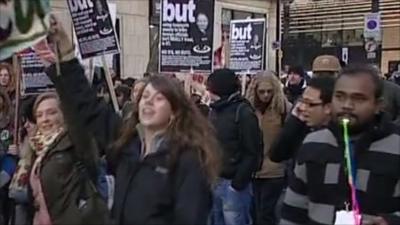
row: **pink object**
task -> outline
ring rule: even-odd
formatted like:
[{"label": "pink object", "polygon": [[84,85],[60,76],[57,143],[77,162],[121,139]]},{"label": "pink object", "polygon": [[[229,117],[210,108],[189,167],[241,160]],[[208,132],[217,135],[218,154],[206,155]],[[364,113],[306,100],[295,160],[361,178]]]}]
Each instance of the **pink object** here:
[{"label": "pink object", "polygon": [[35,161],[32,170],[30,178],[30,182],[32,189],[36,211],[34,216],[33,225],[52,225],[46,202],[44,196],[40,179],[40,168],[41,162],[45,154],[40,154],[36,160]]},{"label": "pink object", "polygon": [[361,225],[361,217],[360,210],[357,199],[356,198],[356,190],[353,184],[350,184],[352,200],[353,205],[354,217],[355,225]]}]

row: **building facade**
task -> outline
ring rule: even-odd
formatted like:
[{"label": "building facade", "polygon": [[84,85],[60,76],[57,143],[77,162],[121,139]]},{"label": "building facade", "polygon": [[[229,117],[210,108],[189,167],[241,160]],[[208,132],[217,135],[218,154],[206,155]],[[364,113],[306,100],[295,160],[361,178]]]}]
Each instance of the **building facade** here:
[{"label": "building facade", "polygon": [[[284,46],[283,63],[290,65],[303,65],[310,71],[313,59],[320,54],[330,54],[338,56],[341,60],[343,55],[348,55],[348,63],[367,62],[373,63],[379,66],[384,74],[389,72],[391,66],[400,61],[400,0],[322,0],[318,1],[308,0],[296,0],[290,6],[289,11],[286,16],[288,16],[288,31],[284,35]],[[376,9],[381,15],[381,21],[382,39],[378,44],[378,48],[375,57],[369,57],[366,48],[366,41],[363,35],[364,31],[364,16]]]},{"label": "building facade", "polygon": [[[133,77],[142,77],[145,72],[156,72],[158,67],[158,42],[159,22],[160,0],[107,0],[111,3],[115,3],[117,7],[116,26],[117,33],[120,41],[121,53],[114,62],[114,69],[122,78]],[[229,50],[227,47],[228,43],[223,37],[223,32],[229,30],[229,23],[231,19],[262,18],[266,18],[267,22],[267,31],[265,61],[265,67],[270,69],[275,70],[276,58],[276,52],[272,48],[272,42],[276,41],[277,19],[276,0],[216,0],[215,5],[214,38],[214,51],[218,50],[223,44],[225,51]],[[61,17],[65,26],[69,27],[72,35],[72,29],[71,20],[69,16],[66,1],[61,1],[53,0],[51,2],[53,10]]]}]

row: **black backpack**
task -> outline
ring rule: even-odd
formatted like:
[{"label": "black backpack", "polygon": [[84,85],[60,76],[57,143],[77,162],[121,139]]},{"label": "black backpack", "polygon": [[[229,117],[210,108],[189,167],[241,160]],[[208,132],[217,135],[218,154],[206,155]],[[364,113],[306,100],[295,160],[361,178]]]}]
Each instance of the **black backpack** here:
[{"label": "black backpack", "polygon": [[[262,169],[264,158],[264,150],[263,133],[260,127],[259,128],[259,134],[258,132],[259,140],[259,144],[257,161],[255,171],[253,172],[256,172]],[[239,104],[236,109],[235,118],[235,122],[237,125],[238,134],[239,138],[239,142],[242,143],[241,137],[242,137],[241,131],[242,131],[240,124],[240,113],[241,109],[247,107],[251,108],[251,109],[254,114],[256,117],[254,108],[250,105],[250,103],[245,101]]]}]

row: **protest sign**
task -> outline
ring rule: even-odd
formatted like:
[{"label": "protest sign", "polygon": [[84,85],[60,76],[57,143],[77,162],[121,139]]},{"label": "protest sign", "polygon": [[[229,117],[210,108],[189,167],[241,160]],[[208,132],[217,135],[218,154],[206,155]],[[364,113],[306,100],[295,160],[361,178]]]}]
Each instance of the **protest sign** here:
[{"label": "protest sign", "polygon": [[72,19],[77,40],[82,58],[83,59],[109,54],[115,54],[119,53],[119,47],[117,37],[116,37],[108,5],[106,0],[67,0],[69,9]]},{"label": "protest sign", "polygon": [[265,19],[251,19],[247,20],[235,20],[231,21],[230,36],[230,45],[229,68],[238,73],[245,73],[250,72],[252,73],[263,70],[264,57],[265,47]]},{"label": "protest sign", "polygon": [[[115,30],[116,20],[117,11],[117,7],[116,3],[108,3],[108,5],[112,21],[112,23]],[[94,62],[93,62],[95,67],[101,67],[103,66],[102,61],[102,57],[96,57],[95,59],[94,57]],[[113,54],[109,54],[105,56],[107,63],[111,68],[113,64]]]},{"label": "protest sign", "polygon": [[0,60],[2,60],[12,56],[13,54],[31,46],[32,46],[46,36],[49,26],[49,15],[50,9],[49,0],[9,0],[7,1],[0,1]]},{"label": "protest sign", "polygon": [[161,8],[160,27],[160,40],[159,71],[168,73],[177,72],[188,72],[191,70],[198,72],[211,72],[213,64],[213,46],[214,12],[214,0],[163,0]]},{"label": "protest sign", "polygon": [[30,95],[43,93],[52,90],[54,90],[54,86],[48,77],[45,72],[45,66],[42,61],[40,57],[34,51],[29,49],[19,54],[20,58],[21,69],[22,79],[22,95]]}]

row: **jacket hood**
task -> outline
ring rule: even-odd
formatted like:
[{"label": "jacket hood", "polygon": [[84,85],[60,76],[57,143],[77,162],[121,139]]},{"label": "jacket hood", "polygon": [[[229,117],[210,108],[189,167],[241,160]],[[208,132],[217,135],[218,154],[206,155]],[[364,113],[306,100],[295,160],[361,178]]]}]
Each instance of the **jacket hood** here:
[{"label": "jacket hood", "polygon": [[[166,139],[164,133],[158,133],[154,138],[154,139],[151,145],[151,148],[148,154],[150,154],[164,151],[167,149],[162,147],[166,146]],[[145,141],[144,129],[143,125],[139,124],[137,124],[136,127],[140,140],[142,144],[142,153],[141,151],[142,157],[144,153]]]},{"label": "jacket hood", "polygon": [[301,84],[295,85],[291,85],[290,86],[289,81],[286,81],[285,87],[289,89],[295,88],[299,88],[304,89],[307,87],[307,83],[305,79],[301,79],[303,80],[299,83]]},{"label": "jacket hood", "polygon": [[221,109],[228,106],[239,102],[246,101],[248,101],[243,97],[241,96],[240,92],[237,92],[227,97],[222,98],[215,102],[211,104],[210,105],[211,108],[216,110]]}]

